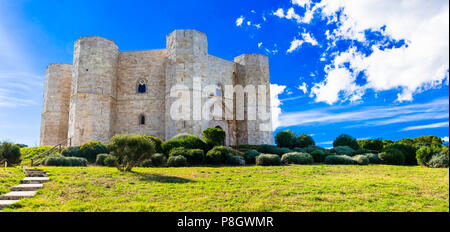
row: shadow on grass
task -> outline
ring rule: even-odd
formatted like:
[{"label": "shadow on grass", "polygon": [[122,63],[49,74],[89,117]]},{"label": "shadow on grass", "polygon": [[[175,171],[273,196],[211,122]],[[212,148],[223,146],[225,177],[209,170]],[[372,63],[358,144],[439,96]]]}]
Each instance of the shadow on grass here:
[{"label": "shadow on grass", "polygon": [[134,175],[138,176],[140,181],[147,181],[145,182],[153,181],[163,183],[183,183],[196,182],[196,181],[180,177],[172,176],[168,176],[157,174],[148,173],[132,172]]}]

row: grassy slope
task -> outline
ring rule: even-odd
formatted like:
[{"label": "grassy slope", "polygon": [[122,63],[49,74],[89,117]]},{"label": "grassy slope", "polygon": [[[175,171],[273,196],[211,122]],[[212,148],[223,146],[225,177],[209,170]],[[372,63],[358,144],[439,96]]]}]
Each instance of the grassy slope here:
[{"label": "grassy slope", "polygon": [[39,191],[36,197],[23,200],[18,203],[15,209],[4,209],[4,211],[444,211],[449,212],[449,178],[448,169],[437,169],[414,167],[376,165],[364,166],[341,166],[317,165],[303,166],[294,165],[290,166],[266,167],[226,167],[156,168],[136,168],[134,173],[121,173],[113,168],[96,167],[70,168],[44,167],[51,176],[51,181],[45,184],[45,188]]},{"label": "grassy slope", "polygon": [[19,184],[21,179],[24,177],[22,169],[19,167],[10,167],[6,168],[0,167],[0,195],[1,195],[10,191],[9,187]]}]

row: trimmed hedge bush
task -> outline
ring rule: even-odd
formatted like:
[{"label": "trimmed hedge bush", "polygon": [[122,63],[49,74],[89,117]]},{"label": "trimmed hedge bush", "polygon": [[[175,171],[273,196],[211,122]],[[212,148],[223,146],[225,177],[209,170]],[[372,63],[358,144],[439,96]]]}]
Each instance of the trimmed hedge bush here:
[{"label": "trimmed hedge bush", "polygon": [[355,150],[348,146],[338,146],[333,148],[332,147],[331,152],[335,153],[339,155],[345,155],[350,156],[354,154],[355,152]]},{"label": "trimmed hedge bush", "polygon": [[118,161],[117,157],[116,157],[112,155],[111,155],[107,157],[106,157],[104,161],[105,166],[110,167],[117,167],[118,165]]},{"label": "trimmed hedge bush", "polygon": [[152,136],[148,136],[149,139],[152,140],[155,146],[155,152],[158,153],[163,153],[162,145],[163,141],[160,138]]},{"label": "trimmed hedge bush", "polygon": [[323,148],[318,146],[313,145],[309,145],[311,146],[308,146],[305,148],[304,149],[305,152],[310,154],[315,151],[321,151],[325,152],[327,150]]},{"label": "trimmed hedge bush", "polygon": [[65,157],[61,155],[52,155],[47,157],[46,157],[42,160],[42,164],[46,166],[87,166],[88,161],[84,158],[74,157]]},{"label": "trimmed hedge bush", "polygon": [[244,157],[246,164],[255,164],[256,162],[256,157],[260,155],[260,153],[258,151],[254,150],[249,150],[245,152]]},{"label": "trimmed hedge bush", "polygon": [[382,162],[382,161],[378,156],[378,154],[370,153],[366,153],[368,154],[363,154],[369,159],[369,163],[374,164],[381,164]]},{"label": "trimmed hedge bush", "polygon": [[447,155],[443,153],[439,153],[432,156],[430,160],[427,162],[427,166],[433,168],[448,168],[449,166],[449,159],[448,155]]},{"label": "trimmed hedge bush", "polygon": [[238,156],[242,155],[235,150],[225,146],[215,146],[214,148],[207,152],[205,159],[207,163],[215,165],[224,164],[236,164],[235,160],[231,159],[229,155],[227,154],[231,154],[234,158],[234,156]]},{"label": "trimmed hedge bush", "polygon": [[0,144],[0,163],[2,164],[6,162],[8,166],[13,166],[17,165],[21,163],[21,158],[20,147],[15,145],[8,142],[5,142]]},{"label": "trimmed hedge bush", "polygon": [[112,156],[109,154],[98,154],[96,160],[96,164],[101,166],[105,166],[104,160],[109,156]]},{"label": "trimmed hedge bush", "polygon": [[302,133],[295,139],[295,147],[304,148],[313,145],[315,145],[315,143],[313,139],[310,135]]},{"label": "trimmed hedge bush", "polygon": [[320,150],[316,150],[318,151],[314,151],[309,155],[311,155],[314,161],[314,162],[319,163],[320,163],[324,162],[325,158],[327,155],[326,153]]},{"label": "trimmed hedge bush", "polygon": [[292,150],[296,152],[307,153],[305,148],[296,147],[295,146]]},{"label": "trimmed hedge bush", "polygon": [[177,147],[173,149],[172,149],[169,154],[169,157],[174,156],[180,156],[178,155],[187,156],[188,154],[188,149],[187,149],[183,147]]},{"label": "trimmed hedge bush", "polygon": [[151,159],[153,166],[160,167],[165,166],[167,159],[165,154],[160,153],[156,153],[151,156]]},{"label": "trimmed hedge bush", "polygon": [[276,154],[280,156],[287,153],[293,152],[293,151],[287,148],[278,147],[273,145],[263,144],[261,145],[259,145],[257,151],[261,153],[272,154]]},{"label": "trimmed hedge bush", "polygon": [[367,156],[363,155],[357,155],[351,158],[359,165],[368,165],[370,162],[369,158]]},{"label": "trimmed hedge bush", "polygon": [[72,147],[68,147],[64,149],[61,153],[61,155],[65,156],[66,157],[81,157],[81,153],[80,146],[70,146]]},{"label": "trimmed hedge bush", "polygon": [[112,153],[117,159],[117,168],[121,171],[131,171],[133,167],[137,166],[145,160],[151,157],[155,152],[155,146],[153,141],[146,136],[142,135],[114,135],[110,141],[109,145],[109,149]]},{"label": "trimmed hedge bush", "polygon": [[403,144],[396,143],[396,144],[389,145],[384,148],[383,151],[389,150],[392,149],[396,149],[402,152],[405,157],[405,162],[403,162],[407,165],[415,165],[419,164],[417,162],[416,155],[417,149],[411,145]]},{"label": "trimmed hedge bush", "polygon": [[352,157],[345,155],[329,155],[325,158],[324,163],[327,164],[342,164],[346,165],[357,164],[355,160],[354,161]]},{"label": "trimmed hedge bush", "polygon": [[222,145],[224,144],[225,137],[226,135],[224,130],[217,128],[206,128],[202,133],[203,138],[206,143],[210,146],[212,147]]},{"label": "trimmed hedge bush", "polygon": [[313,161],[313,157],[310,154],[306,153],[292,152],[290,153],[284,154],[281,159],[281,162],[284,164],[312,164],[314,160]]},{"label": "trimmed hedge bush", "polygon": [[183,156],[182,155],[179,155],[175,156],[170,156],[168,160],[168,166],[171,167],[183,167],[188,165],[187,159]]},{"label": "trimmed hedge bush", "polygon": [[390,149],[388,149],[378,155],[382,162],[386,164],[397,165],[403,165],[405,162],[405,157],[403,153],[400,150],[392,148]]},{"label": "trimmed hedge bush", "polygon": [[100,142],[96,141],[92,141],[82,145],[80,148],[81,155],[75,157],[80,157],[85,158],[87,159],[89,163],[94,163],[96,160],[97,155],[100,154],[109,153],[108,150],[105,145]]},{"label": "trimmed hedge bush", "polygon": [[281,131],[277,133],[275,137],[275,141],[278,147],[293,148],[295,144],[296,140],[296,136],[295,133],[289,130],[284,130],[286,131]]},{"label": "trimmed hedge bush", "polygon": [[356,150],[360,149],[360,147],[356,139],[349,135],[343,134],[342,134],[335,139],[333,143],[333,147],[343,146],[347,146],[352,148],[352,149],[356,151]]},{"label": "trimmed hedge bush", "polygon": [[179,147],[183,147],[187,149],[201,149],[205,151],[207,148],[206,143],[202,140],[196,136],[188,134],[180,134],[168,140],[162,144],[162,148],[165,154],[169,154],[172,149]]},{"label": "trimmed hedge bush", "polygon": [[441,148],[435,145],[431,146],[424,146],[419,149],[416,153],[416,158],[419,165],[423,166],[427,166],[428,161],[432,158],[433,155],[438,154],[441,152]]},{"label": "trimmed hedge bush", "polygon": [[186,158],[188,163],[193,165],[197,165],[203,163],[205,158],[205,155],[203,150],[199,149],[190,149],[189,151],[188,149],[187,155],[184,157]]},{"label": "trimmed hedge bush", "polygon": [[281,164],[281,160],[279,156],[275,154],[262,154],[256,157],[256,165],[267,166],[275,165],[279,165]]},{"label": "trimmed hedge bush", "polygon": [[152,167],[153,166],[152,159],[148,159],[144,160],[141,164],[141,167]]}]

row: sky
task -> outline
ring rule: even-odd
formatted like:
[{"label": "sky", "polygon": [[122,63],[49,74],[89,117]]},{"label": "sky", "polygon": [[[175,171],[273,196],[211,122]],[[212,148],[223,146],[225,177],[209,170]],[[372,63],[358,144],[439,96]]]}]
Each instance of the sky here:
[{"label": "sky", "polygon": [[395,140],[426,135],[436,135],[448,142],[449,130],[449,2],[445,0],[306,0],[212,1],[206,0],[176,1],[118,1],[0,0],[0,141],[7,141],[34,146],[38,145],[45,69],[51,63],[72,63],[74,42],[81,36],[101,36],[115,41],[121,51],[165,48],[165,36],[176,29],[195,29],[207,34],[209,54],[231,60],[244,53],[260,53],[269,56],[274,132],[289,129],[297,133],[311,134],[319,146],[330,147],[334,139],[342,133],[349,134],[359,139],[379,138]]}]

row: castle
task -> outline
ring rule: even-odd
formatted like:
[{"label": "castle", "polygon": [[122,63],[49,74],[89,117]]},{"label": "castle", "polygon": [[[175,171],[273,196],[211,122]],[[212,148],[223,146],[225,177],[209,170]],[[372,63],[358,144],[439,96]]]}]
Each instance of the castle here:
[{"label": "castle", "polygon": [[[258,54],[244,54],[235,58],[233,62],[208,54],[207,38],[205,34],[194,30],[176,30],[166,36],[166,49],[134,51],[119,51],[117,45],[111,40],[95,36],[89,37],[82,37],[76,41],[74,47],[73,64],[52,64],[47,67],[44,89],[40,137],[40,145],[55,145],[70,137],[73,145],[79,145],[93,140],[107,142],[115,134],[141,134],[155,136],[165,140],[181,133],[188,133],[200,136],[202,131],[209,127],[222,128],[226,133],[225,145],[273,143],[272,131],[261,131],[258,125],[263,121],[259,119],[253,120],[217,119],[203,120],[173,120],[169,114],[170,105],[176,100],[168,94],[175,84],[184,84],[191,87],[187,90],[194,94],[200,90],[193,88],[193,77],[199,77],[202,85],[263,85],[267,86],[267,105],[270,113],[270,87],[268,57]],[[271,117],[269,123],[271,127]]]}]

